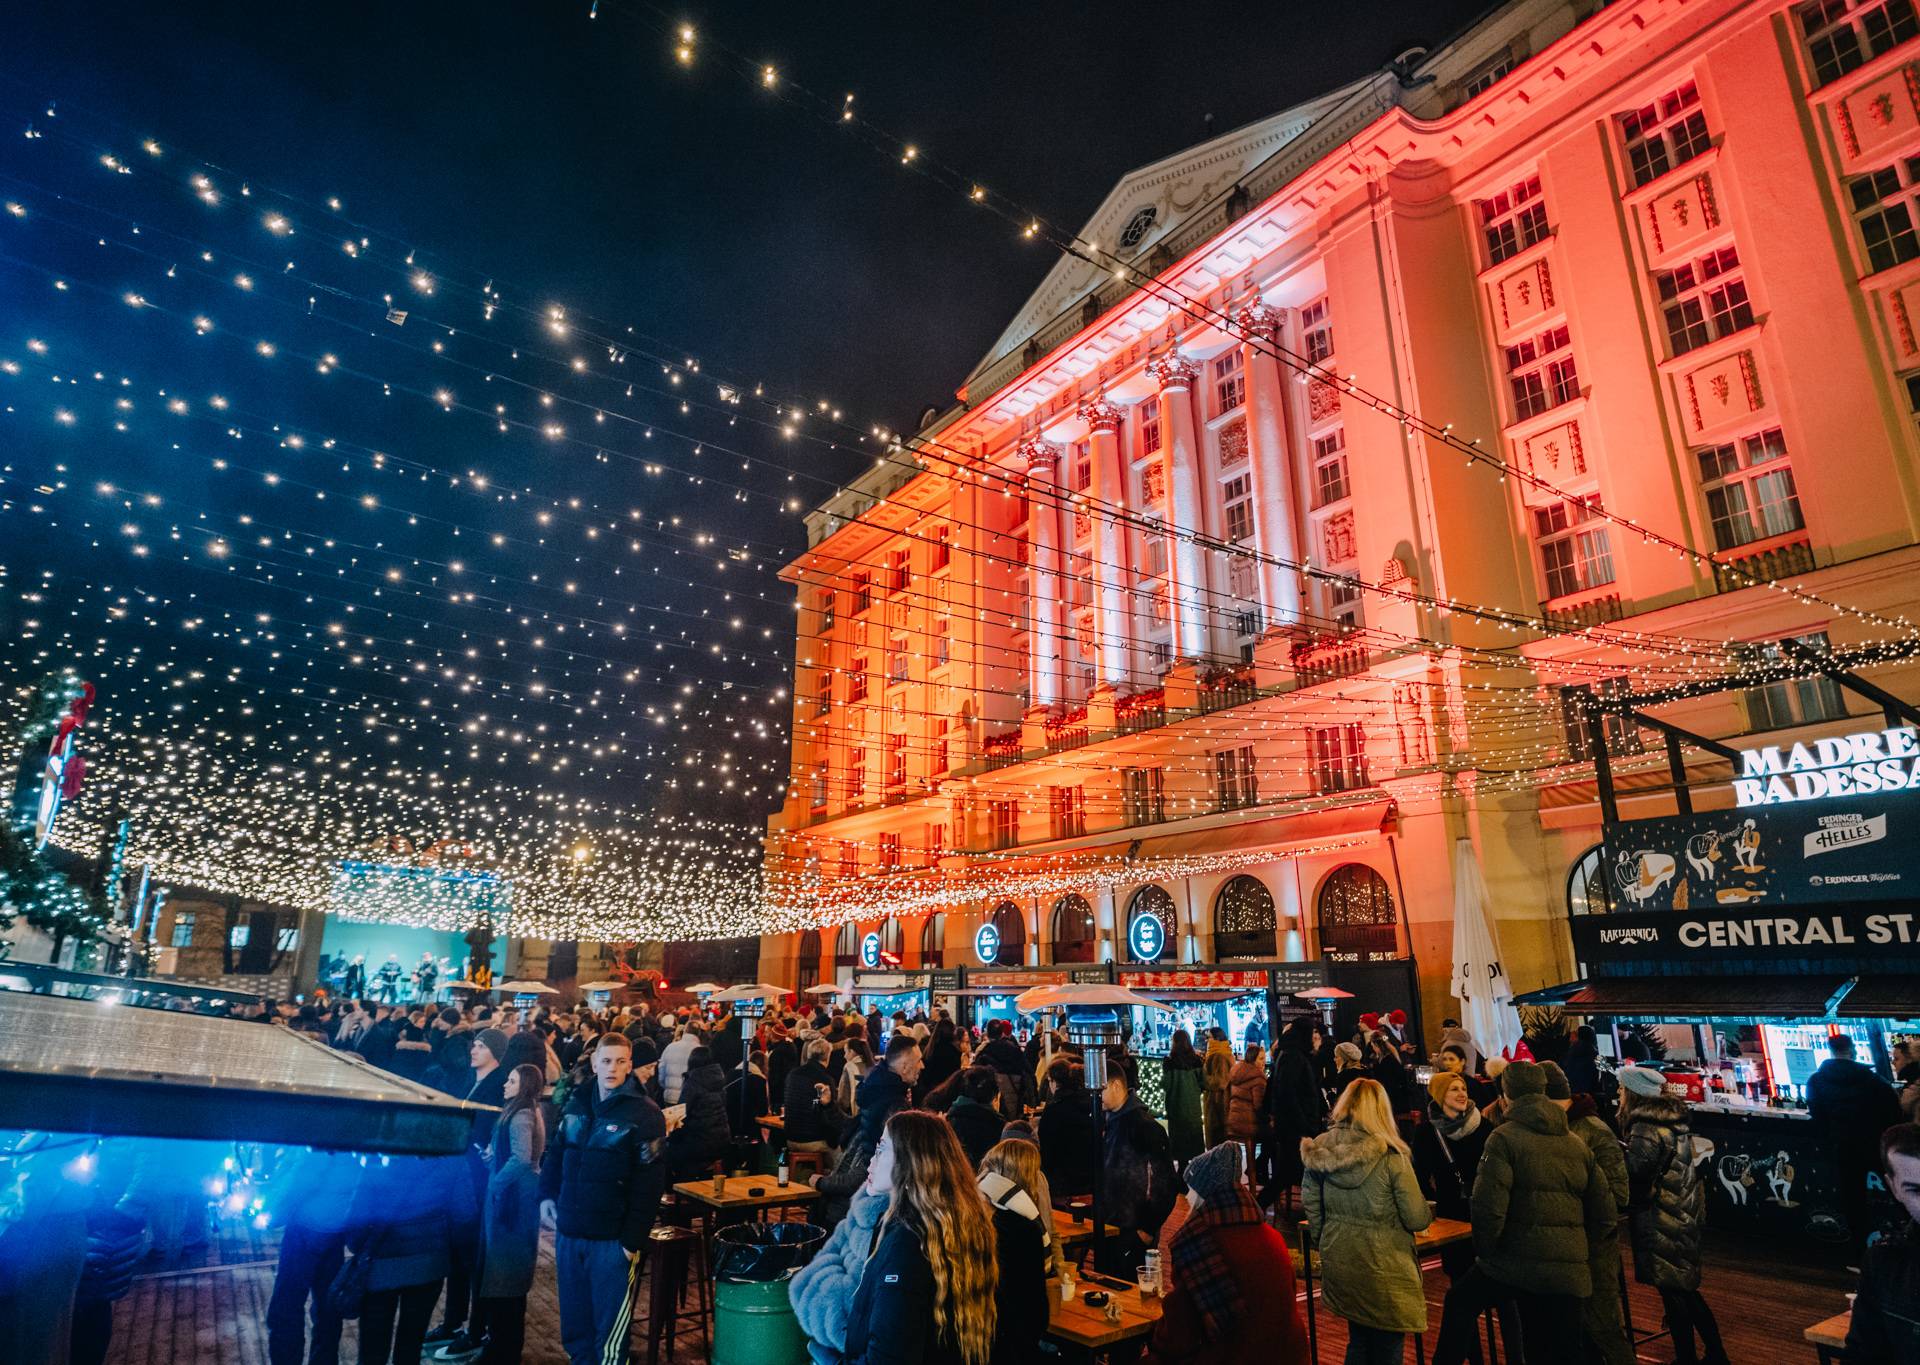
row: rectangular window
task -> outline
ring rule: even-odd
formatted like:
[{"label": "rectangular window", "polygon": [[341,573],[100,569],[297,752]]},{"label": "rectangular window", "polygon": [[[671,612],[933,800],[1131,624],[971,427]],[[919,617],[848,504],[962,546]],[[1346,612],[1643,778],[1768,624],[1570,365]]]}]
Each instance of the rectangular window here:
[{"label": "rectangular window", "polygon": [[888,749],[887,787],[891,790],[898,790],[905,787],[907,780],[907,737],[902,732],[888,736]]},{"label": "rectangular window", "polygon": [[1569,328],[1564,324],[1504,349],[1517,420],[1524,420],[1568,402],[1579,395],[1579,379],[1571,350]]},{"label": "rectangular window", "polygon": [[1920,238],[1915,237],[1914,204],[1920,181],[1920,157],[1909,157],[1849,180],[1848,189],[1856,222],[1861,233],[1870,273],[1876,273],[1920,255]]},{"label": "rectangular window", "polygon": [[868,697],[868,686],[867,657],[863,655],[853,658],[848,675],[848,700],[850,704],[862,702]]},{"label": "rectangular window", "polygon": [[1822,86],[1920,33],[1920,24],[1912,0],[1812,0],[1797,10],[1814,70],[1816,86]]},{"label": "rectangular window", "polygon": [[1704,111],[1700,108],[1697,86],[1690,80],[1652,102],[1622,116],[1620,122],[1634,185],[1644,185],[1708,150],[1710,142]]},{"label": "rectangular window", "polygon": [[1912,373],[1903,377],[1903,381],[1908,398],[1910,411],[1916,414],[1920,414],[1920,373]]},{"label": "rectangular window", "polygon": [[1156,767],[1134,767],[1123,769],[1123,790],[1127,825],[1134,825],[1159,822],[1165,820],[1164,768]]},{"label": "rectangular window", "polygon": [[1018,841],[1018,802],[1013,800],[994,800],[989,802],[989,826],[990,846],[995,849],[1004,849],[1014,846]]},{"label": "rectangular window", "polygon": [[820,618],[819,630],[822,635],[827,635],[833,630],[835,622],[835,594],[829,590],[821,595],[819,606]]},{"label": "rectangular window", "polygon": [[1800,530],[1804,524],[1782,429],[1771,428],[1739,441],[1695,451],[1718,550],[1730,550],[1756,541]]},{"label": "rectangular window", "polygon": [[1361,626],[1362,606],[1362,590],[1355,580],[1342,577],[1330,582],[1327,589],[1328,613],[1338,630],[1345,631],[1357,630]]},{"label": "rectangular window", "polygon": [[1213,753],[1216,792],[1216,808],[1223,811],[1243,808],[1258,803],[1258,792],[1254,750],[1252,746],[1240,746]]},{"label": "rectangular window", "polygon": [[948,734],[943,725],[939,732],[935,734],[930,743],[929,758],[929,778],[937,777],[947,772],[950,767]]},{"label": "rectangular window", "polygon": [[856,845],[850,841],[842,841],[840,845],[839,867],[841,879],[851,879],[858,875],[859,855]]},{"label": "rectangular window", "polygon": [[1540,177],[1534,175],[1489,198],[1478,202],[1483,236],[1488,248],[1489,265],[1502,262],[1544,239],[1550,234]]},{"label": "rectangular window", "polygon": [[1146,569],[1148,576],[1165,577],[1168,571],[1169,549],[1167,537],[1158,527],[1158,522],[1149,522],[1148,529],[1143,533]]},{"label": "rectangular window", "polygon": [[1358,722],[1311,729],[1309,736],[1310,757],[1316,793],[1324,794],[1355,790],[1370,785],[1366,755],[1364,727]]},{"label": "rectangular window", "polygon": [[1337,428],[1313,440],[1314,476],[1314,508],[1320,508],[1349,496],[1348,466],[1344,450],[1344,428]]},{"label": "rectangular window", "polygon": [[830,670],[823,670],[818,677],[814,710],[816,717],[829,714],[832,707],[833,675]]},{"label": "rectangular window", "polygon": [[1231,411],[1243,405],[1245,394],[1245,379],[1242,354],[1238,347],[1233,347],[1213,361],[1213,368],[1216,404],[1216,415]]},{"label": "rectangular window", "polygon": [[849,799],[856,801],[864,795],[866,787],[866,753],[863,747],[850,750],[847,782]]},{"label": "rectangular window", "polygon": [[[1848,715],[1845,700],[1838,685],[1829,677],[1815,673],[1807,677],[1762,685],[1744,690],[1751,730],[1772,730],[1843,719]],[[1752,642],[1738,651],[1746,662],[1762,664],[1799,663],[1798,655],[1790,655],[1779,640]],[[1794,637],[1795,643],[1822,653],[1831,653],[1831,642],[1826,631]]]},{"label": "rectangular window", "polygon": [[1511,54],[1503,54],[1498,58],[1485,65],[1468,77],[1463,86],[1465,98],[1469,100],[1483,93],[1514,69],[1515,62]]},{"label": "rectangular window", "polygon": [[[1589,697],[1623,697],[1632,694],[1632,685],[1625,676],[1615,676],[1591,685],[1569,685],[1561,688],[1561,708],[1569,762],[1589,762],[1596,756],[1596,736],[1588,716],[1585,703]],[[1642,749],[1639,727],[1630,717],[1616,711],[1601,712],[1601,727],[1605,734],[1608,753],[1616,756],[1640,753]]]},{"label": "rectangular window", "polygon": [[180,911],[175,914],[171,929],[170,946],[180,948],[191,946],[197,915],[196,911]]},{"label": "rectangular window", "polygon": [[1072,466],[1072,490],[1076,492],[1085,492],[1091,489],[1093,480],[1093,467],[1090,449],[1084,445],[1074,446]]},{"label": "rectangular window", "polygon": [[911,579],[911,563],[910,550],[905,548],[891,550],[889,558],[888,591],[896,593],[903,591],[909,586]]},{"label": "rectangular window", "polygon": [[[1171,642],[1150,642],[1148,649],[1149,665],[1151,669],[1162,670],[1171,665]],[[1155,618],[1163,623],[1165,619],[1163,614]],[[1165,597],[1161,597],[1157,602],[1163,602]]]},{"label": "rectangular window", "polygon": [[1144,400],[1139,407],[1140,453],[1143,457],[1160,452],[1162,442],[1160,400],[1156,397]]},{"label": "rectangular window", "polygon": [[1226,539],[1236,543],[1249,539],[1253,532],[1250,476],[1242,475],[1229,480],[1224,486],[1223,497]]},{"label": "rectangular window", "polygon": [[828,803],[829,781],[827,764],[823,762],[815,766],[811,780],[810,803],[812,809],[817,810],[824,808]]},{"label": "rectangular window", "polygon": [[1334,353],[1334,338],[1330,320],[1328,299],[1323,297],[1304,306],[1301,311],[1300,326],[1303,350],[1310,363],[1318,364],[1327,361]]},{"label": "rectangular window", "polygon": [[276,933],[275,942],[276,951],[280,953],[294,952],[298,948],[299,928],[280,928]]},{"label": "rectangular window", "polygon": [[1535,533],[1541,555],[1549,600],[1587,591],[1614,581],[1608,533],[1598,495],[1566,500],[1534,511]]},{"label": "rectangular window", "polygon": [[878,868],[884,871],[897,870],[901,865],[901,839],[897,833],[882,833],[878,839]]},{"label": "rectangular window", "polygon": [[1076,784],[1049,787],[1049,827],[1052,838],[1078,838],[1086,833],[1084,787]]},{"label": "rectangular window", "polygon": [[951,536],[951,528],[944,526],[934,528],[931,538],[930,572],[938,572],[949,567],[952,553]]},{"label": "rectangular window", "polygon": [[248,945],[251,933],[251,921],[243,917],[240,921],[231,925],[229,929],[229,946],[233,948],[243,948]]},{"label": "rectangular window", "polygon": [[853,597],[852,614],[857,615],[864,614],[872,606],[872,581],[870,575],[864,572],[855,574],[853,580]]},{"label": "rectangular window", "polygon": [[927,865],[932,865],[945,855],[947,844],[947,826],[943,823],[929,823],[926,828],[926,840],[925,845]]},{"label": "rectangular window", "polygon": [[942,617],[935,620],[933,628],[932,654],[933,664],[936,668],[950,662],[950,623],[948,618]]},{"label": "rectangular window", "polygon": [[889,637],[888,658],[888,673],[890,682],[898,683],[906,681],[909,675],[909,659],[906,636],[900,634],[896,634]]},{"label": "rectangular window", "polygon": [[1727,246],[1669,270],[1658,271],[1654,275],[1672,354],[1676,356],[1754,324],[1754,317],[1746,285],[1740,274],[1736,248]]}]

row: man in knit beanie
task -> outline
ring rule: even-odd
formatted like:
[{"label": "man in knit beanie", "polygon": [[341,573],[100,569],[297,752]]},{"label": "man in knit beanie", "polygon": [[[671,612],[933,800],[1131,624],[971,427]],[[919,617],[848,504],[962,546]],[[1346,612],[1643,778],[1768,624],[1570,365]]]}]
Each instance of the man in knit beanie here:
[{"label": "man in knit beanie", "polygon": [[[463,1360],[479,1352],[486,1327],[483,1302],[479,1294],[480,1226],[477,1219],[454,1227],[450,1245],[451,1259],[442,1324],[425,1338],[436,1360]],[[508,1073],[501,1065],[510,1043],[507,1033],[491,1026],[472,1033],[468,1057],[474,1080],[463,1100],[477,1108],[471,1121],[469,1145],[464,1161],[474,1189],[473,1209],[484,1208],[489,1171],[481,1152],[488,1146],[499,1107],[505,1103],[504,1088]]]},{"label": "man in knit beanie", "polygon": [[[1591,1295],[1582,1304],[1582,1334],[1604,1365],[1633,1365],[1635,1356],[1626,1336],[1620,1296],[1618,1224],[1590,1240]],[[1570,1133],[1586,1145],[1619,1208],[1624,1209],[1631,1190],[1622,1146],[1611,1128],[1599,1117],[1592,1093],[1575,1094],[1569,1075],[1557,1064],[1550,1061],[1539,1064],[1546,1075],[1545,1097],[1568,1115]]]}]

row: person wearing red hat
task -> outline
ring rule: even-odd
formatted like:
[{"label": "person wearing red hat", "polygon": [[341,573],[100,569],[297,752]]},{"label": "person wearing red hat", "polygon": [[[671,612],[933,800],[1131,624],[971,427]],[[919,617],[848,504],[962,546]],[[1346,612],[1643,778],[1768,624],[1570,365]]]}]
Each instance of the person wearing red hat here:
[{"label": "person wearing red hat", "polygon": [[1404,1011],[1396,1008],[1388,1013],[1384,1018],[1382,1031],[1386,1033],[1405,1062],[1411,1063],[1414,1059],[1414,1046],[1407,1033],[1408,1017]]}]

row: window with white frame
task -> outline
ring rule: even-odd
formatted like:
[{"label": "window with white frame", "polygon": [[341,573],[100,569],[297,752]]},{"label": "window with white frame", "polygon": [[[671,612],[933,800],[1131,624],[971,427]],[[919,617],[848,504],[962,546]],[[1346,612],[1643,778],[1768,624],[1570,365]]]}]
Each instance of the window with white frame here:
[{"label": "window with white frame", "polygon": [[1159,822],[1165,819],[1164,769],[1160,766],[1123,768],[1123,793],[1127,824],[1134,825]]},{"label": "window with white frame", "polygon": [[829,634],[833,630],[835,622],[835,594],[830,591],[822,592],[819,602],[819,611],[820,615],[819,630],[821,635]]},{"label": "window with white frame", "polygon": [[171,928],[170,946],[177,948],[188,947],[192,944],[197,915],[197,911],[186,910],[176,912]]},{"label": "window with white frame", "polygon": [[1073,473],[1073,492],[1086,492],[1092,487],[1093,477],[1093,468],[1091,452],[1086,444],[1074,446]]},{"label": "window with white frame", "polygon": [[1524,420],[1566,403],[1579,396],[1579,382],[1567,325],[1562,324],[1504,349],[1516,420]]},{"label": "window with white frame", "polygon": [[937,667],[947,664],[950,660],[950,620],[946,617],[937,617],[933,623],[931,652],[933,666]]},{"label": "window with white frame", "polygon": [[[1845,696],[1829,676],[1808,671],[1808,676],[1743,689],[1751,730],[1781,729],[1847,718]],[[1800,655],[1788,653],[1779,639],[1739,644],[1735,656],[1745,663],[1771,665],[1800,662]],[[1790,638],[1793,642],[1822,654],[1831,653],[1831,642],[1826,630]]]},{"label": "window with white frame", "polygon": [[1540,176],[1535,174],[1478,203],[1482,233],[1487,246],[1489,265],[1502,262],[1548,237],[1551,231],[1548,221]]},{"label": "window with white frame", "polygon": [[1250,476],[1240,475],[1226,481],[1223,490],[1224,522],[1226,537],[1230,542],[1238,543],[1251,537],[1253,532],[1253,514]]},{"label": "window with white frame", "polygon": [[894,634],[889,637],[888,652],[888,676],[890,682],[905,682],[909,675],[909,660],[906,635]]},{"label": "window with white frame", "polygon": [[1155,520],[1149,520],[1143,533],[1144,563],[1148,576],[1164,578],[1168,572],[1169,558],[1168,539],[1160,523]]},{"label": "window with white frame", "polygon": [[1313,506],[1318,509],[1349,496],[1348,466],[1344,448],[1344,428],[1336,428],[1313,439],[1314,482],[1313,487]]},{"label": "window with white frame", "polygon": [[1326,586],[1328,614],[1336,629],[1344,632],[1358,629],[1362,621],[1362,594],[1360,586],[1355,579],[1342,576],[1329,581]]},{"label": "window with white frame", "polygon": [[1559,689],[1563,726],[1569,762],[1585,762],[1595,758],[1600,735],[1604,735],[1607,752],[1615,756],[1639,753],[1643,747],[1639,727],[1631,717],[1616,709],[1598,712],[1599,730],[1597,734],[1588,707],[1589,698],[1606,699],[1630,696],[1633,690],[1630,678],[1617,675],[1591,684],[1567,685]]},{"label": "window with white frame", "polygon": [[864,795],[866,784],[866,753],[863,747],[850,750],[847,783],[849,800],[857,800]]},{"label": "window with white frame", "polygon": [[1317,364],[1328,360],[1334,354],[1334,339],[1328,300],[1324,295],[1301,308],[1300,325],[1302,345],[1305,355],[1310,362]]},{"label": "window with white frame", "polygon": [[1754,324],[1754,315],[1735,246],[1725,246],[1673,268],[1656,272],[1654,277],[1672,354],[1676,356]]},{"label": "window with white frame", "polygon": [[1920,237],[1915,236],[1914,207],[1920,186],[1920,157],[1908,157],[1849,180],[1848,191],[1868,260],[1869,272],[1876,273],[1920,256]]},{"label": "window with white frame", "polygon": [[1598,494],[1586,497],[1568,499],[1534,511],[1534,529],[1541,556],[1549,600],[1581,593],[1615,581],[1608,531]]},{"label": "window with white frame", "polygon": [[888,591],[896,593],[903,591],[909,586],[911,579],[911,566],[910,549],[903,547],[892,550],[889,557]]},{"label": "window with white frame", "polygon": [[1776,426],[1733,442],[1695,451],[1717,548],[1727,550],[1801,529],[1804,523],[1783,432]]},{"label": "window with white frame", "polygon": [[1140,454],[1144,456],[1154,454],[1161,449],[1162,439],[1160,401],[1156,396],[1143,401],[1138,408],[1138,420],[1140,436]]},{"label": "window with white frame", "polygon": [[1823,86],[1920,33],[1920,19],[1911,0],[1811,0],[1796,11],[1805,38],[1817,86]]},{"label": "window with white frame", "polygon": [[1014,846],[1018,841],[1018,804],[1016,800],[989,800],[989,832],[990,846],[995,849],[1002,849]]},{"label": "window with white frame", "polygon": [[1711,142],[1695,82],[1688,81],[1649,103],[1621,116],[1620,123],[1630,170],[1635,185],[1643,185],[1709,150]]},{"label": "window with white frame", "polygon": [[852,659],[848,674],[848,700],[850,704],[864,701],[868,696],[867,656],[861,655]]},{"label": "window with white frame", "polygon": [[1232,347],[1212,362],[1216,405],[1216,415],[1231,411],[1243,405],[1245,394],[1245,377],[1242,353],[1238,347]]},{"label": "window with white frame", "polygon": [[1214,767],[1216,808],[1223,811],[1243,808],[1258,803],[1258,787],[1253,746],[1238,746],[1213,753]]},{"label": "window with white frame", "polygon": [[906,786],[907,776],[907,737],[903,732],[888,736],[888,763],[886,779],[887,787],[891,790],[897,790]]},{"label": "window with white frame", "polygon": [[1504,53],[1492,61],[1485,64],[1468,77],[1463,84],[1464,98],[1471,99],[1486,91],[1515,68],[1516,63],[1511,53]]},{"label": "window with white frame", "polygon": [[1082,836],[1086,831],[1085,791],[1081,784],[1052,786],[1048,788],[1050,833],[1052,838],[1072,838]]},{"label": "window with white frame", "polygon": [[931,535],[929,572],[938,572],[950,566],[952,550],[950,527],[943,525],[934,528]]},{"label": "window with white frame", "polygon": [[1313,728],[1309,733],[1310,758],[1315,793],[1326,794],[1354,790],[1370,785],[1366,755],[1364,727],[1356,722],[1338,725]]}]

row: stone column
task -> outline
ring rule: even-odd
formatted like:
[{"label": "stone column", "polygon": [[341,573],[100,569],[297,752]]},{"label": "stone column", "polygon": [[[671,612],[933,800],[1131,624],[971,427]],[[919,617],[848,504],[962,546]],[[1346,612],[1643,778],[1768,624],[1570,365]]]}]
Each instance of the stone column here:
[{"label": "stone column", "polygon": [[[1300,572],[1268,561],[1279,559],[1295,565],[1300,562],[1299,508],[1286,441],[1285,386],[1279,363],[1272,353],[1250,340],[1242,344],[1257,542],[1264,559],[1258,569],[1267,626],[1288,627],[1299,622],[1302,603]],[[1264,342],[1276,336],[1281,313],[1262,302],[1242,309],[1237,318],[1244,332]]]},{"label": "stone column", "polygon": [[1063,629],[1061,617],[1059,511],[1056,493],[1060,448],[1037,436],[1022,443],[1017,451],[1028,470],[1029,624],[1029,658],[1030,706],[1052,707],[1059,699]]},{"label": "stone column", "polygon": [[1167,474],[1168,521],[1173,545],[1171,599],[1175,658],[1196,659],[1207,656],[1209,635],[1205,601],[1206,585],[1203,553],[1191,536],[1202,529],[1198,451],[1192,404],[1192,391],[1198,367],[1174,351],[1147,363],[1147,374],[1160,386],[1163,451]]},{"label": "stone column", "polygon": [[[1098,685],[1109,687],[1122,686],[1132,671],[1131,613],[1127,609],[1124,565],[1127,545],[1126,531],[1109,512],[1093,509],[1093,564],[1095,617],[1097,636]],[[1127,497],[1119,446],[1122,409],[1098,396],[1080,406],[1080,416],[1089,423],[1093,499],[1104,507],[1126,507]]]}]

